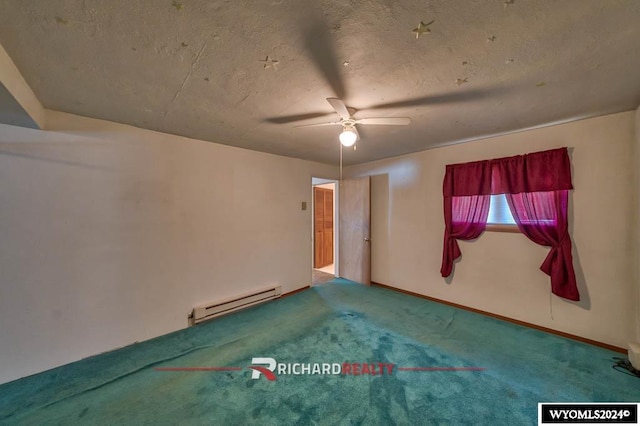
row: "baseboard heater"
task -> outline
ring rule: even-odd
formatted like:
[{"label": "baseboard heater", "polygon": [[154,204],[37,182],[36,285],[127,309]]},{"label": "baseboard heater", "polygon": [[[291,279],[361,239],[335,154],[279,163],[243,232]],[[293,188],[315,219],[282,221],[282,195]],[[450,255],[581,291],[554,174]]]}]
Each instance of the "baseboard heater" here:
[{"label": "baseboard heater", "polygon": [[281,296],[282,287],[278,285],[255,290],[251,292],[205,304],[194,307],[193,311],[189,316],[189,324],[194,325],[213,318],[233,312],[277,298]]}]

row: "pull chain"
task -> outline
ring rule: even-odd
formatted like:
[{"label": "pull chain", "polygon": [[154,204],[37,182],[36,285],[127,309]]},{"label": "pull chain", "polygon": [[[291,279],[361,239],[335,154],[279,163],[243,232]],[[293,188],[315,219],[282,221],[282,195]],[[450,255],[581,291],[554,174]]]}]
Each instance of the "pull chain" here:
[{"label": "pull chain", "polygon": [[342,167],[343,159],[343,146],[340,142],[340,183],[342,183],[342,171],[343,165]]}]

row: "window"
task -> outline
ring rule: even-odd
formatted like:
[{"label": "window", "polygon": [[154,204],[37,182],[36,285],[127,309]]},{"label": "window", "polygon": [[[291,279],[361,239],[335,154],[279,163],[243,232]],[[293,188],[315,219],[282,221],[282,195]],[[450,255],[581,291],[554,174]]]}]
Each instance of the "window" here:
[{"label": "window", "polygon": [[512,232],[519,232],[519,230],[509,208],[506,198],[504,194],[499,194],[490,196],[490,203],[486,231]]},{"label": "window", "polygon": [[495,195],[491,195],[490,204],[487,222],[488,224],[492,224],[515,225],[516,223],[512,215],[507,202],[506,198],[504,194],[499,194]]}]

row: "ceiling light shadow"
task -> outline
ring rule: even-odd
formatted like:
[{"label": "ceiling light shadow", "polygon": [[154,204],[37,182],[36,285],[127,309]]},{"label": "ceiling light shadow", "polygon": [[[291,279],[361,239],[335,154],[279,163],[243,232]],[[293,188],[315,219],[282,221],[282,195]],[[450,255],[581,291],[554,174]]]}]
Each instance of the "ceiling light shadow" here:
[{"label": "ceiling light shadow", "polygon": [[338,98],[344,99],[347,95],[339,65],[339,59],[335,49],[334,41],[331,38],[331,32],[328,26],[322,20],[318,20],[304,30],[304,43],[307,53],[318,71],[322,74],[324,78],[329,84]]},{"label": "ceiling light shadow", "polygon": [[374,105],[362,110],[367,110],[408,107],[454,103],[458,103],[477,100],[489,97],[493,97],[503,92],[503,88],[494,88],[490,89],[478,89],[435,95],[429,95],[405,100]]},{"label": "ceiling light shadow", "polygon": [[292,115],[277,117],[273,117],[264,119],[263,121],[266,122],[278,124],[284,124],[311,119],[323,117],[334,114],[335,113],[329,112],[315,112],[317,113],[312,113]]}]

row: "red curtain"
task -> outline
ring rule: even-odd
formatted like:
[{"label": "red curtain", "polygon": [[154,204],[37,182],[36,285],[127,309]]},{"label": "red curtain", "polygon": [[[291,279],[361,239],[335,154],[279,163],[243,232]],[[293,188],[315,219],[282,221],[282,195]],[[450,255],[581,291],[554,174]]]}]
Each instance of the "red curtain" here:
[{"label": "red curtain", "polygon": [[492,167],[489,161],[476,162],[452,165],[447,165],[443,186],[443,192],[445,197],[450,196],[491,195],[492,179]]},{"label": "red curtain", "polygon": [[568,231],[567,211],[568,201],[568,190],[572,189],[570,161],[566,147],[552,150],[518,156],[447,166],[443,184],[445,225],[444,245],[441,272],[443,277],[450,276],[454,262],[461,254],[457,241],[477,238],[485,229],[489,206],[490,194],[505,194],[514,218],[523,234],[538,244],[552,247],[540,270],[551,276],[553,294],[572,300],[579,300],[571,252],[571,241]]},{"label": "red curtain", "polygon": [[505,194],[508,203],[513,216],[521,232],[536,244],[552,247],[540,269],[551,277],[552,292],[561,297],[571,300],[578,301],[579,297],[573,266],[571,240],[569,236],[567,219],[568,197],[568,190],[557,191]]},{"label": "red curtain", "polygon": [[441,273],[443,277],[451,275],[454,260],[461,256],[461,252],[457,240],[470,240],[479,237],[485,229],[487,220],[490,202],[490,195],[476,195],[472,196],[445,197],[444,201],[445,205],[445,233],[443,255],[443,259],[441,269]]},{"label": "red curtain", "polygon": [[492,177],[490,164],[485,161],[447,166],[443,184],[445,229],[443,255],[441,273],[444,278],[451,274],[454,262],[461,254],[457,240],[470,240],[479,237],[485,229],[488,215]]},{"label": "red curtain", "polygon": [[492,194],[532,192],[564,190],[573,189],[571,179],[571,168],[567,148],[561,148],[552,150],[492,160],[488,160],[492,170]]}]

